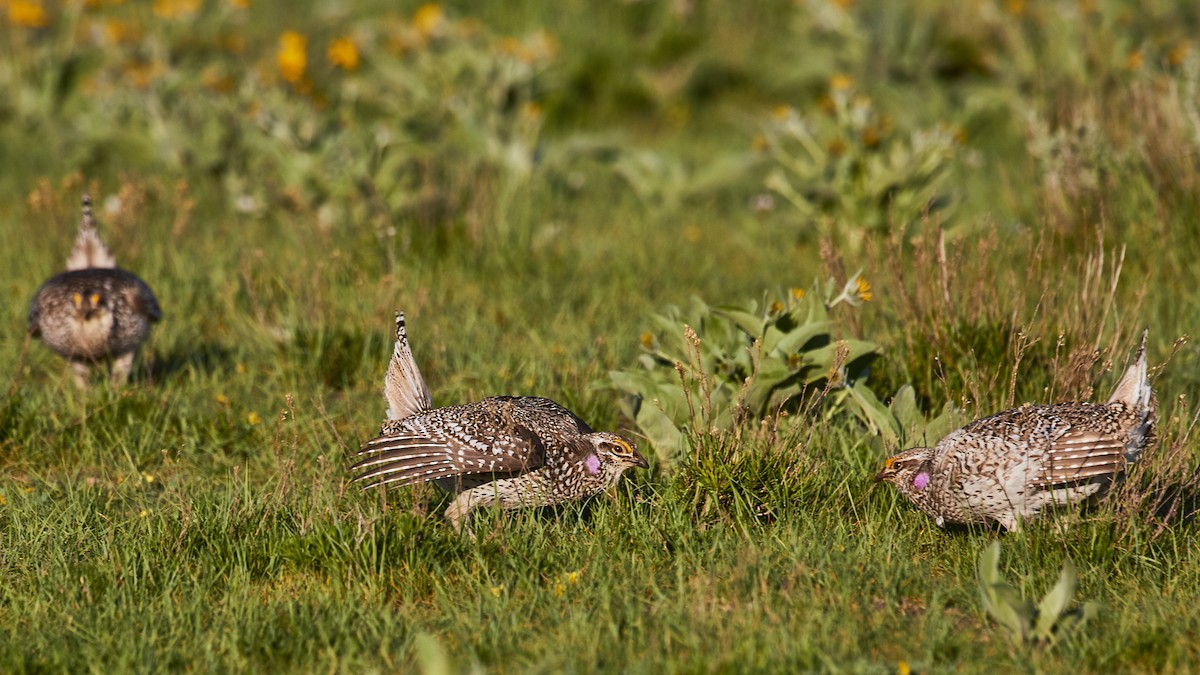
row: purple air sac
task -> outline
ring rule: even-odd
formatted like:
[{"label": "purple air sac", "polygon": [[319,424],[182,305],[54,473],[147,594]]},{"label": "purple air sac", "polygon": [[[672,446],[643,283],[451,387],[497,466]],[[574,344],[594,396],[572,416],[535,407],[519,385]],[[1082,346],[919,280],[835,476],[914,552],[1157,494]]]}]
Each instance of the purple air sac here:
[{"label": "purple air sac", "polygon": [[600,469],[600,460],[596,455],[590,454],[585,458],[584,464],[587,471],[590,475],[597,475]]}]

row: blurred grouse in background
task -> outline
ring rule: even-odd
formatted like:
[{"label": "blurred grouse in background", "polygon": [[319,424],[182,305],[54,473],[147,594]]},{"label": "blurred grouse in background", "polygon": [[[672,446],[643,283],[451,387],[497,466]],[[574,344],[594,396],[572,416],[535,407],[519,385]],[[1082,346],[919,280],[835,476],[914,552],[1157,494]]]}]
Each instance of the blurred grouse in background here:
[{"label": "blurred grouse in background", "polygon": [[111,361],[111,382],[115,387],[127,382],[136,355],[147,338],[152,324],[160,320],[161,312],[157,300],[147,285],[133,273],[117,268],[115,259],[97,234],[90,197],[85,194],[82,201],[83,216],[74,247],[67,261],[66,271],[49,279],[39,288],[32,301],[29,316],[29,332],[71,363],[77,385],[87,389],[91,367]]}]

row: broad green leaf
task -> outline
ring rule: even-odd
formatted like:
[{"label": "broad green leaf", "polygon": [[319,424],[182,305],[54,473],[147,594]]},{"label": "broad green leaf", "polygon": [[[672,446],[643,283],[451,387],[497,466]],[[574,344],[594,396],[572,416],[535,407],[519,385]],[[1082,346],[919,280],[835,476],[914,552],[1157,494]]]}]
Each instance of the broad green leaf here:
[{"label": "broad green leaf", "polygon": [[[999,571],[1000,545],[999,540],[995,540],[980,553],[977,565],[977,574],[981,592],[1002,581]],[[990,601],[985,595],[982,600],[985,604]]]},{"label": "broad green leaf", "polygon": [[763,335],[764,323],[763,317],[743,310],[735,307],[727,306],[714,308],[714,312],[726,317],[732,321],[736,326],[749,335],[755,337],[759,337]]},{"label": "broad green leaf", "polygon": [[832,321],[820,321],[801,325],[782,335],[769,346],[765,337],[763,347],[765,353],[771,353],[783,357],[795,353],[815,338],[821,335],[828,335],[832,330]]},{"label": "broad green leaf", "polygon": [[991,586],[993,602],[988,609],[994,619],[1009,630],[1013,636],[1021,641],[1027,640],[1036,609],[1033,603],[1021,597],[1019,593],[1005,581]]},{"label": "broad green leaf", "polygon": [[898,446],[901,440],[901,429],[891,412],[882,404],[871,390],[862,381],[858,381],[852,387],[848,388],[850,400],[855,404],[854,411],[864,422],[871,433],[882,436],[890,446]]},{"label": "broad green leaf", "polygon": [[1050,639],[1054,626],[1067,607],[1075,593],[1076,585],[1076,573],[1071,559],[1065,559],[1057,584],[1048,592],[1039,605],[1037,623],[1035,629],[1035,635],[1040,639],[1046,640]]}]

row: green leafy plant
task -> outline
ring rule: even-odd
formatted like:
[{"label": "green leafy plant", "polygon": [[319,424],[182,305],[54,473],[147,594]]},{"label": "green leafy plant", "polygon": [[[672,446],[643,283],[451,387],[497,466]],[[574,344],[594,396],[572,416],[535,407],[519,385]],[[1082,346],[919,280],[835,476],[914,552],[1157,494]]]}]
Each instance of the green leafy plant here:
[{"label": "green leafy plant", "polygon": [[1090,600],[1071,610],[1067,610],[1076,591],[1077,579],[1074,566],[1069,558],[1065,561],[1056,584],[1035,606],[1033,601],[1023,597],[1005,579],[999,571],[1000,541],[994,541],[978,556],[977,575],[981,600],[986,611],[995,621],[1005,628],[1016,643],[1030,645],[1054,644],[1082,627],[1099,609],[1099,604]]},{"label": "green leafy plant", "polygon": [[609,372],[609,386],[625,393],[620,406],[650,440],[662,458],[669,462],[684,448],[686,433],[730,428],[743,419],[784,418],[800,409],[808,393],[820,394],[826,411],[837,411],[849,397],[845,390],[850,384],[866,376],[870,363],[880,351],[876,343],[860,340],[835,340],[829,309],[839,304],[858,305],[871,298],[870,285],[857,273],[840,288],[832,281],[814,284],[810,292],[796,287],[779,297],[715,308],[694,297],[686,308],[671,307],[652,318],[657,330],[642,334],[643,353],[634,369]]},{"label": "green leafy plant", "polygon": [[950,205],[941,189],[959,147],[951,130],[941,127],[908,131],[894,128],[893,122],[875,109],[870,99],[857,93],[849,77],[837,76],[831,78],[829,95],[825,100],[828,115],[805,116],[790,108],[780,108],[766,126],[765,145],[776,166],[767,177],[766,185],[794,205],[805,229],[823,238],[831,238],[852,249],[860,248],[869,232],[883,230],[890,224],[904,231],[924,215]]}]

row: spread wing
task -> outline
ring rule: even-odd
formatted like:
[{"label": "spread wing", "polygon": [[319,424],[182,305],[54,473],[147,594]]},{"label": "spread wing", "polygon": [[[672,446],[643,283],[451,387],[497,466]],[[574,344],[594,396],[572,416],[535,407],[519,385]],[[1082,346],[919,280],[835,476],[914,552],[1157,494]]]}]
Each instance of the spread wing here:
[{"label": "spread wing", "polygon": [[151,322],[157,322],[161,320],[162,314],[159,304],[147,285],[139,279],[135,279],[136,283],[128,284],[123,292],[127,302],[135,311],[144,316]]},{"label": "spread wing", "polygon": [[537,435],[519,424],[476,424],[468,430],[461,425],[443,421],[439,424],[428,424],[421,418],[411,418],[400,424],[392,422],[385,425],[383,435],[367,443],[357,454],[363,459],[351,467],[351,472],[359,472],[353,480],[365,483],[364,487],[392,484],[403,485],[468,474],[522,474],[544,466],[545,447]]},{"label": "spread wing", "polygon": [[1041,473],[1029,484],[1043,487],[1081,481],[1100,476],[1115,474],[1123,470],[1126,464],[1124,439],[1115,435],[1072,427],[1054,439],[1042,460]]}]

